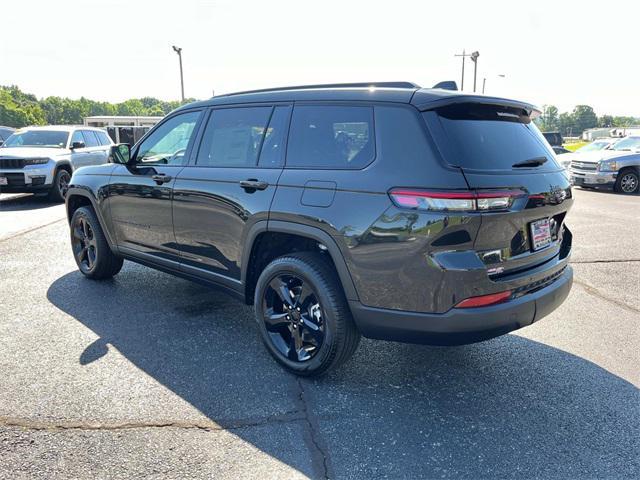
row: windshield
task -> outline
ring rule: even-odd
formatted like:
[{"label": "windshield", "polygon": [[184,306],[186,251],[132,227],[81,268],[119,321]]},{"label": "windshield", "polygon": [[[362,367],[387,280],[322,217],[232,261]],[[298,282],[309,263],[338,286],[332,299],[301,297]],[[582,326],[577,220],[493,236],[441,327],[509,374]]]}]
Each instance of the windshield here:
[{"label": "windshield", "polygon": [[618,151],[629,151],[633,150],[640,149],[640,137],[628,137],[621,140],[614,145],[611,149]]},{"label": "windshield", "polygon": [[444,152],[448,163],[459,167],[478,170],[512,170],[514,165],[534,162],[537,170],[549,170],[558,168],[554,155],[542,134],[523,110],[495,105],[461,104],[438,109],[436,117],[430,112],[426,112],[425,117],[436,138],[436,142],[448,151]]},{"label": "windshield", "polygon": [[599,151],[604,149],[612,143],[608,141],[595,141],[578,149],[575,151],[582,153],[594,151]]},{"label": "windshield", "polygon": [[34,130],[15,131],[5,142],[2,146],[3,148],[10,147],[43,147],[66,148],[69,133],[64,131]]}]

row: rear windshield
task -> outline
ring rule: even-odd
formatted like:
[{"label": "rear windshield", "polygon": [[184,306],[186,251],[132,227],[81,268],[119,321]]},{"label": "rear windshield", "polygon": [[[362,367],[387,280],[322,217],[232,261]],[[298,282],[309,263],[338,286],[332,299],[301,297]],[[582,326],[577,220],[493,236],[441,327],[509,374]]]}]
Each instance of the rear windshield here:
[{"label": "rear windshield", "polygon": [[425,112],[425,118],[448,163],[462,168],[478,170],[511,170],[515,164],[543,158],[547,161],[535,169],[547,170],[558,168],[554,155],[545,139],[525,111],[518,109],[490,105],[468,104],[460,104],[442,108],[434,112]]}]

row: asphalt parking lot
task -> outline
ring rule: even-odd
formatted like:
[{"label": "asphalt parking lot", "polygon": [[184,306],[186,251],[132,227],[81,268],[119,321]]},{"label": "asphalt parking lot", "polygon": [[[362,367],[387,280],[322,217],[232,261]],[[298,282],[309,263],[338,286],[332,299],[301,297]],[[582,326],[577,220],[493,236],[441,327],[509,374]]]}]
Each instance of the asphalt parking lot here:
[{"label": "asphalt parking lot", "polygon": [[283,372],[260,345],[251,310],[224,294],[129,262],[113,281],[95,282],[84,279],[77,270],[70,251],[63,206],[27,196],[0,197],[0,478],[473,478],[640,478],[640,198],[576,189],[576,204],[567,221],[574,234],[575,285],[568,300],[553,315],[526,329],[483,343],[453,348],[420,346],[364,340],[354,358],[342,369],[318,380],[301,380]]}]

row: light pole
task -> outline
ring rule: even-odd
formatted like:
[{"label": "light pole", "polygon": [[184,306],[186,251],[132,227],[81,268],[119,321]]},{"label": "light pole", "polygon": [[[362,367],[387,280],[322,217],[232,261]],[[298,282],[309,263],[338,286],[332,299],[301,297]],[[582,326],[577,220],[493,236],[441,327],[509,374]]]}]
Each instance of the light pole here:
[{"label": "light pole", "polygon": [[[483,80],[482,90],[482,94],[486,93],[485,92],[486,81],[487,77],[484,77]],[[504,78],[507,76],[504,74],[498,74],[497,77],[500,78]]]},{"label": "light pole", "polygon": [[474,63],[474,80],[473,91],[475,94],[476,90],[477,70],[477,60],[479,56],[479,52],[475,51],[470,55],[471,59]]},{"label": "light pole", "polygon": [[185,99],[184,92],[183,70],[181,52],[182,52],[182,48],[174,46],[172,46],[173,50],[178,54],[179,60],[180,71],[181,89],[181,93],[182,101],[183,103]]}]

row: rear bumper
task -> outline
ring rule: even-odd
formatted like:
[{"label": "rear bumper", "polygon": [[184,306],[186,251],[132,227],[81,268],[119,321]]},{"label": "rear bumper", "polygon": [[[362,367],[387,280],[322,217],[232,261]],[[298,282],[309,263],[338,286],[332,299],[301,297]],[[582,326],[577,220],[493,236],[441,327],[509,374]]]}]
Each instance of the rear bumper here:
[{"label": "rear bumper", "polygon": [[499,336],[531,324],[549,314],[559,306],[569,294],[573,280],[572,267],[567,265],[563,273],[551,284],[542,289],[507,302],[493,306],[465,309],[452,309],[442,314],[431,314],[384,309],[364,306],[360,302],[350,301],[351,310],[357,325],[363,335],[370,338],[398,341],[402,342],[438,345],[455,345],[471,343]]}]

